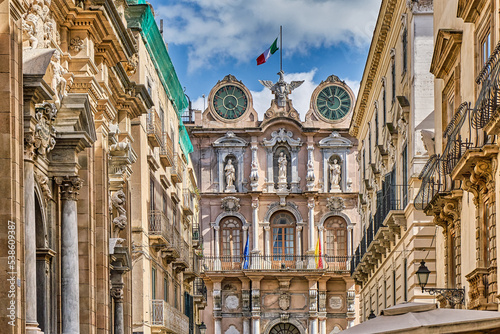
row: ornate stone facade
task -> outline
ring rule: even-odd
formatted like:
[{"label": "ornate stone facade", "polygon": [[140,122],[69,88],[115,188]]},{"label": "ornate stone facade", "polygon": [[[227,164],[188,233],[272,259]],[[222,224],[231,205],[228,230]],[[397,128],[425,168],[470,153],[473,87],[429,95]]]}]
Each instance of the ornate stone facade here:
[{"label": "ornate stone facade", "polygon": [[[349,272],[353,241],[357,243],[357,194],[357,164],[355,158],[356,140],[346,133],[351,113],[338,120],[324,121],[320,116],[314,96],[311,100],[311,108],[307,113],[306,122],[299,118],[286,89],[280,91],[279,84],[265,83],[277,94],[266,112],[263,121],[259,120],[249,90],[232,75],[228,75],[213,88],[209,96],[209,106],[204,112],[196,111],[193,127],[188,127],[194,145],[201,149],[193,153],[194,168],[199,174],[201,227],[203,235],[203,260],[204,280],[213,299],[209,301],[202,318],[208,328],[208,333],[220,334],[236,330],[241,333],[268,333],[274,327],[278,328],[284,323],[292,325],[302,333],[326,334],[336,328],[346,328],[354,318],[345,303],[333,310],[326,301],[328,296],[335,293],[347,300],[347,290],[355,288]],[[234,85],[242,91],[247,101],[247,108],[239,111],[237,122],[233,118],[233,105],[221,105],[216,98],[218,92]],[[331,157],[337,157],[341,170],[341,180],[334,207],[329,208],[329,163]],[[236,170],[235,191],[228,195],[224,177],[224,167],[230,157]],[[277,81],[285,87],[298,87],[297,83],[293,84]],[[335,84],[350,92],[347,86],[339,80]],[[320,91],[334,82],[329,81],[316,89]],[[321,248],[321,256],[314,252],[317,246]]]},{"label": "ornate stone facade", "polygon": [[[0,39],[2,50],[0,76],[2,81],[0,111],[2,117],[0,122],[2,162],[0,207],[2,243],[0,257],[7,264],[8,245],[15,245],[15,256],[10,256],[11,272],[17,272],[11,286],[6,283],[12,275],[2,271],[0,287],[3,293],[11,288],[13,300],[4,293],[1,298],[4,305],[16,304],[9,318],[2,316],[0,321],[3,331],[14,333],[77,333],[111,332],[119,334],[135,332],[135,312],[132,306],[132,259],[140,264],[140,256],[158,259],[156,247],[149,253],[149,240],[144,244],[134,239],[133,229],[140,229],[142,235],[149,235],[148,205],[133,203],[134,193],[141,193],[140,185],[149,182],[150,170],[138,166],[155,166],[169,160],[166,151],[154,146],[147,133],[148,111],[161,102],[146,87],[148,78],[137,73],[138,64],[153,64],[152,76],[159,77],[153,63],[156,58],[146,52],[134,17],[151,12],[150,6],[121,1],[114,1],[9,0],[0,4],[2,19]],[[191,251],[194,219],[189,216],[196,215],[196,177],[188,172],[187,154],[170,142],[168,147],[184,160],[185,186],[169,193],[176,199],[180,214],[176,248],[167,271],[178,283],[168,285],[177,291],[178,299],[171,298],[172,311],[178,320],[174,332],[189,332],[188,318],[184,315],[184,292],[193,294],[192,281],[199,273],[194,267],[199,268]],[[164,104],[169,113],[165,118],[165,124],[179,124],[179,112],[189,103],[182,93],[172,97],[176,106]],[[147,318],[139,322],[152,324],[148,308],[153,305],[149,270],[147,292],[138,303],[148,305]],[[141,184],[132,178],[132,174],[147,175]],[[175,80],[168,83],[172,89],[183,90]],[[167,95],[160,83],[155,91]],[[157,172],[156,179],[167,179]],[[145,226],[136,226],[137,221],[144,222]],[[160,133],[158,138],[163,142],[164,134]],[[170,172],[163,167],[163,174]]]}]

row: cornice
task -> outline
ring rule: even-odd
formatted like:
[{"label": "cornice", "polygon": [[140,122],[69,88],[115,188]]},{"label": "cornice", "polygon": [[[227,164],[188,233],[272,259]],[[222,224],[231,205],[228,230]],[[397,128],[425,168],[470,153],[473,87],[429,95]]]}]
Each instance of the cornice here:
[{"label": "cornice", "polygon": [[475,23],[483,9],[487,1],[485,0],[459,0],[458,3],[457,13],[457,17],[461,18],[467,23]]},{"label": "cornice", "polygon": [[434,52],[431,63],[430,72],[436,76],[436,78],[443,79],[447,76],[454,65],[459,55],[461,47],[463,33],[459,30],[440,29],[437,35],[434,50]]},{"label": "cornice", "polygon": [[393,23],[393,19],[397,17],[394,12],[398,0],[383,0],[381,6],[374,33],[369,52],[368,57],[356,103],[351,121],[349,133],[355,137],[358,135],[359,129],[367,106],[368,98],[372,89],[379,67],[381,59],[391,27]]}]

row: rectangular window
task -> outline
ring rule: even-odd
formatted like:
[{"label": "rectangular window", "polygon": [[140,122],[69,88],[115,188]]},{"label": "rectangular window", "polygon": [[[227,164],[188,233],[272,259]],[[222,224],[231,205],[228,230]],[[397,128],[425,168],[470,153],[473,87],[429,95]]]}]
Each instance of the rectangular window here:
[{"label": "rectangular window", "polygon": [[172,208],[172,226],[176,227],[177,229],[177,206],[174,202]]},{"label": "rectangular window", "polygon": [[392,103],[395,103],[396,99],[396,67],[395,60],[393,60],[392,65],[391,74],[391,78],[392,84],[391,82],[392,94]]},{"label": "rectangular window", "polygon": [[383,107],[383,123],[384,125],[387,124],[387,110],[386,93],[386,87],[384,82],[383,91],[382,101]]},{"label": "rectangular window", "polygon": [[402,72],[403,76],[406,72],[407,70],[407,29],[405,28],[402,35],[402,50],[403,48],[402,55],[402,63],[403,69],[402,67]]},{"label": "rectangular window", "polygon": [[167,278],[164,278],[163,285],[163,297],[165,302],[168,302],[168,282]]},{"label": "rectangular window", "polygon": [[152,267],[151,278],[152,295],[152,299],[156,299],[156,277],[157,271],[155,267]]},{"label": "rectangular window", "polygon": [[402,198],[403,204],[401,209],[405,208],[408,202],[408,155],[407,150],[408,146],[406,144],[403,149],[402,156],[403,169],[402,172],[403,181]]},{"label": "rectangular window", "polygon": [[160,105],[159,112],[160,110],[160,120],[162,132],[162,134],[165,133],[165,114],[163,109]]},{"label": "rectangular window", "polygon": [[155,181],[153,176],[151,176],[150,179],[150,209],[151,211],[155,210]]},{"label": "rectangular window", "polygon": [[491,54],[491,33],[488,32],[485,37],[481,40],[481,55],[482,65],[483,67],[485,63],[486,64]]},{"label": "rectangular window", "polygon": [[379,142],[379,129],[378,112],[378,108],[376,108],[375,111],[375,145],[378,146]]},{"label": "rectangular window", "polygon": [[[363,180],[365,180],[365,167],[366,169],[365,160],[365,150],[363,150],[362,155],[362,168],[363,176]],[[363,145],[364,147],[364,142]]]},{"label": "rectangular window", "polygon": [[404,259],[404,275],[403,279],[404,285],[404,301],[407,301],[407,259]]},{"label": "rectangular window", "polygon": [[369,139],[368,137],[369,141],[369,162],[371,165],[372,161],[372,132],[371,125],[369,122]]},{"label": "rectangular window", "polygon": [[176,282],[174,282],[174,307],[178,309],[179,307],[179,299],[178,301],[179,295],[178,297],[179,292],[178,289],[179,291],[178,283]]},{"label": "rectangular window", "polygon": [[387,308],[387,283],[385,279],[384,282],[384,309]]},{"label": "rectangular window", "polygon": [[397,301],[396,294],[396,273],[394,269],[393,272],[393,280],[392,284],[393,290],[393,306],[396,305],[396,299]]},{"label": "rectangular window", "polygon": [[163,195],[163,214],[166,216],[164,217],[168,217],[168,196],[166,192],[164,190]]}]

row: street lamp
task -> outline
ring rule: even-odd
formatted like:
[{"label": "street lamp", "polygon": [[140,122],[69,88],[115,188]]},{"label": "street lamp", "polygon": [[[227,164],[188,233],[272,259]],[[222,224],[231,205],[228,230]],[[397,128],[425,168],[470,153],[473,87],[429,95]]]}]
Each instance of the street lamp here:
[{"label": "street lamp", "polygon": [[447,300],[452,308],[457,304],[465,304],[465,288],[459,289],[437,288],[424,288],[428,282],[430,271],[426,266],[424,260],[422,260],[418,269],[416,273],[418,282],[423,292],[429,292],[430,295],[440,295]]},{"label": "street lamp", "polygon": [[198,325],[198,327],[200,334],[206,334],[207,328],[205,324],[204,323],[203,321],[202,323]]}]

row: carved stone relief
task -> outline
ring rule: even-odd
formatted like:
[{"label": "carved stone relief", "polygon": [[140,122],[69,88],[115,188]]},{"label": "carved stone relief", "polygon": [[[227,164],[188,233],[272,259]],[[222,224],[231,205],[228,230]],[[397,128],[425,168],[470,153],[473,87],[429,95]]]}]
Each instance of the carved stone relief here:
[{"label": "carved stone relief", "polygon": [[331,296],[329,299],[329,307],[332,309],[337,310],[342,308],[343,306],[343,301],[341,297],[339,296]]},{"label": "carved stone relief", "polygon": [[346,208],[344,201],[341,197],[331,197],[327,199],[327,205],[326,205],[329,210],[335,213],[338,213],[342,211]]},{"label": "carved stone relief", "polygon": [[230,310],[235,310],[239,308],[239,298],[235,295],[230,295],[225,298],[225,307]]},{"label": "carved stone relief", "polygon": [[235,212],[239,211],[240,207],[240,199],[232,196],[230,196],[223,198],[221,201],[221,208],[225,210],[227,212]]}]

